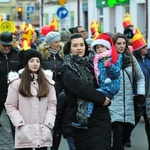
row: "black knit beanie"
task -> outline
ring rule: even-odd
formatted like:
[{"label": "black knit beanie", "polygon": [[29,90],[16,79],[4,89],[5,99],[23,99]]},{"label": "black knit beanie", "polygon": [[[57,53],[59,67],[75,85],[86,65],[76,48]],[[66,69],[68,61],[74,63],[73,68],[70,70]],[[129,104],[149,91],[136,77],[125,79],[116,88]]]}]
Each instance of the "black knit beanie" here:
[{"label": "black knit beanie", "polygon": [[33,57],[38,57],[40,60],[41,62],[42,57],[40,53],[41,52],[39,52],[36,50],[30,49],[32,50],[26,50],[24,53],[23,66],[26,66],[27,62],[28,64],[29,59],[31,59]]}]

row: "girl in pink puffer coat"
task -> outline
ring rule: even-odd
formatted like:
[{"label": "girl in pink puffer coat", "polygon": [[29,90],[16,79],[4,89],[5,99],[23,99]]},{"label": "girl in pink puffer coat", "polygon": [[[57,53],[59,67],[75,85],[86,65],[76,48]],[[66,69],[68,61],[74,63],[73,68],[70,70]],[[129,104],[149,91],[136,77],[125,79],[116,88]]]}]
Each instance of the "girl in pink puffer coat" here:
[{"label": "girl in pink puffer coat", "polygon": [[[52,130],[54,125],[56,113],[56,95],[54,85],[54,81],[49,78],[43,71],[41,68],[41,56],[39,52],[35,50],[29,50],[24,53],[23,65],[25,67],[22,73],[20,79],[18,74],[14,72],[13,81],[9,85],[7,98],[5,104],[6,111],[12,122],[15,127],[15,148],[19,148],[19,150],[25,149],[29,150],[33,148],[38,148],[38,150],[47,150],[47,146],[48,147],[52,146]],[[12,75],[13,73],[11,73],[11,77]]]}]

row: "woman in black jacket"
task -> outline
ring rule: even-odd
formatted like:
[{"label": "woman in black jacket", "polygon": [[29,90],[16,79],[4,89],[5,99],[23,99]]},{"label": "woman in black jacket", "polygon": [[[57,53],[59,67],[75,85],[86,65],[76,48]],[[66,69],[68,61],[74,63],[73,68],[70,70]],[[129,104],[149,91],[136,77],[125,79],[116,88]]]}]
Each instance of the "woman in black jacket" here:
[{"label": "woman in black jacket", "polygon": [[77,104],[81,103],[81,112],[83,112],[83,114],[81,114],[80,118],[84,118],[85,112],[87,109],[87,103],[90,101],[94,103],[94,108],[90,118],[89,117],[88,123],[88,127],[87,129],[79,128],[72,127],[73,137],[75,143],[76,149],[77,150],[109,150],[111,146],[111,127],[110,116],[107,105],[108,106],[110,102],[110,99],[106,97],[100,92],[95,89],[99,87],[98,86],[95,79],[92,62],[93,57],[93,53],[92,51],[88,51],[88,46],[82,36],[83,35],[77,34],[73,34],[67,42],[64,47],[64,51],[65,57],[64,64],[62,68],[63,81],[65,86],[66,96],[67,100],[67,104],[70,110],[71,120],[69,121],[73,122],[77,122],[77,109],[79,108]]}]

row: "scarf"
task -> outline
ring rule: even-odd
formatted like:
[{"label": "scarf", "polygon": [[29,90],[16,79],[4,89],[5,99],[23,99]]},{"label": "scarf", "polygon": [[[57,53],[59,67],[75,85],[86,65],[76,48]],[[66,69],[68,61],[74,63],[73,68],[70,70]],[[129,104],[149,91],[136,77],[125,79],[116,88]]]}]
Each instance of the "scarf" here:
[{"label": "scarf", "polygon": [[96,53],[93,60],[94,66],[94,70],[97,81],[98,81],[98,77],[100,74],[100,70],[98,68],[98,64],[99,60],[105,59],[104,60],[106,59],[107,61],[107,58],[111,56],[112,50],[113,49],[109,50],[108,50],[102,53],[98,54]]},{"label": "scarf", "polygon": [[[93,82],[95,77],[93,71],[92,72],[93,68],[93,60],[94,52],[90,51],[88,56],[83,57],[79,57],[81,56],[71,54],[71,53],[65,56],[65,59],[64,64],[69,66],[74,72],[76,72],[83,81],[92,86],[94,84]],[[85,100],[79,97],[77,98],[77,102],[78,110],[76,116],[78,122],[82,123],[86,123],[88,122],[87,113],[88,108],[87,104],[88,106],[88,101]]]}]

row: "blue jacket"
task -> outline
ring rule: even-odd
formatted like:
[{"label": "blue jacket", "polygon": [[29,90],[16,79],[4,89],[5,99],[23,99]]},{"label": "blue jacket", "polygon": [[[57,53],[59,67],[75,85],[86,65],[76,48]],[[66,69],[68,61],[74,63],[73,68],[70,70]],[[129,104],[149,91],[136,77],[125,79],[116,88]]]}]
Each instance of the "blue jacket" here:
[{"label": "blue jacket", "polygon": [[[145,89],[146,91],[145,90],[146,94],[147,97],[150,81],[150,48],[148,51],[148,54],[145,55],[145,57],[143,57],[139,54],[141,53],[135,52],[137,51],[133,52],[133,54],[137,60],[143,73],[145,77]],[[136,89],[134,89],[135,95],[136,93]]]},{"label": "blue jacket", "polygon": [[[109,68],[105,68],[104,65],[104,61],[102,58],[98,63],[98,68],[100,72],[100,75],[98,76],[98,80],[100,87],[98,90],[103,92],[107,97],[111,98],[118,93],[118,92],[120,88],[120,71],[122,67],[122,56],[120,53],[118,56],[118,59],[116,63],[115,64],[111,64]],[[109,78],[110,80],[110,82],[105,81]],[[110,59],[109,57],[108,60]]]}]

